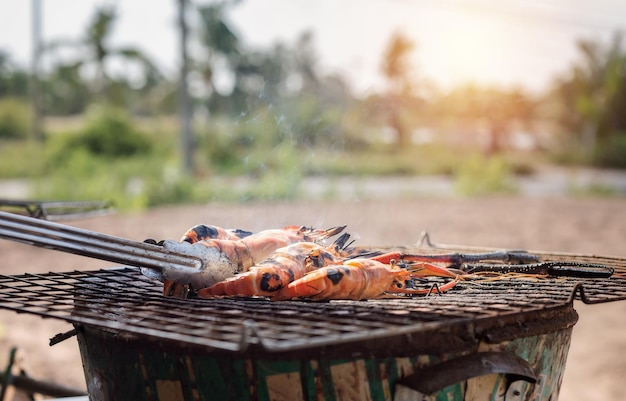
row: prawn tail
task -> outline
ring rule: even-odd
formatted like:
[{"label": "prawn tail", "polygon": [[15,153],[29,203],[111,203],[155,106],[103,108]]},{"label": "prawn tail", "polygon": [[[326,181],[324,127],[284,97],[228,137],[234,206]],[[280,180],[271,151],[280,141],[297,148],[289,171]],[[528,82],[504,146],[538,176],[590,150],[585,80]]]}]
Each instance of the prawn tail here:
[{"label": "prawn tail", "polygon": [[279,291],[271,300],[277,301],[304,298],[314,299],[316,297],[326,292],[332,284],[327,282],[326,272],[326,268],[322,268],[311,272],[307,274],[303,277],[290,283]]},{"label": "prawn tail", "polygon": [[319,241],[324,240],[339,234],[344,231],[347,226],[343,225],[344,226],[338,226],[327,229],[318,229],[311,227],[307,227],[303,226],[298,229],[302,234],[305,241]]}]

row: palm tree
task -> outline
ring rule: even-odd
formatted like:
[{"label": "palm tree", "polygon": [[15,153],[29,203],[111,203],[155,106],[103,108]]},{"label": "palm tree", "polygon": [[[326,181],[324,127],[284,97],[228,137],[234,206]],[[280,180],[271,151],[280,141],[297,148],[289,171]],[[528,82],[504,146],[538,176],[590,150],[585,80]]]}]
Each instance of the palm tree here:
[{"label": "palm tree", "polygon": [[112,79],[107,70],[107,63],[114,58],[138,64],[144,70],[144,86],[154,84],[156,78],[161,76],[158,70],[151,60],[138,49],[130,46],[114,48],[109,45],[109,41],[117,15],[113,6],[106,6],[97,9],[87,29],[86,35],[77,41],[60,40],[50,43],[47,47],[47,51],[51,52],[64,47],[69,47],[79,50],[81,57],[77,64],[81,67],[91,66],[95,68],[94,87],[95,92],[106,97],[111,97],[108,92]]},{"label": "palm tree", "polygon": [[183,166],[183,170],[186,174],[191,175],[194,169],[193,150],[193,135],[191,127],[191,120],[193,111],[188,87],[189,61],[187,49],[188,35],[188,28],[186,14],[188,0],[177,0],[178,6],[178,27],[180,35],[180,57],[179,98],[179,107],[178,111],[181,130],[181,142]]},{"label": "palm tree", "polygon": [[238,37],[228,24],[225,18],[225,13],[227,9],[233,2],[224,1],[218,3],[200,6],[198,9],[198,14],[200,18],[199,35],[199,41],[205,51],[200,60],[195,61],[196,67],[201,73],[205,81],[211,92],[211,96],[219,94],[215,86],[215,74],[218,64],[225,64],[231,71],[235,70],[241,55],[240,48],[240,43]]}]

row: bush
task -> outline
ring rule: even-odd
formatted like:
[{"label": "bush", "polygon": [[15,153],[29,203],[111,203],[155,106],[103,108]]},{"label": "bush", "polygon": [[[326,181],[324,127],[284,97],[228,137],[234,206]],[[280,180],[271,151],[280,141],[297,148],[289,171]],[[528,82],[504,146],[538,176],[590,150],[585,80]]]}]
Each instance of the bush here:
[{"label": "bush", "polygon": [[594,164],[600,167],[604,167],[626,169],[626,133],[622,133],[620,134],[616,134],[598,143],[594,156]]},{"label": "bush", "polygon": [[85,151],[89,154],[109,159],[114,158],[124,158],[149,154],[153,148],[150,138],[144,133],[136,129],[126,113],[118,110],[107,108],[98,111],[88,118],[85,128],[78,132],[71,134],[61,135],[52,153],[53,162],[57,163],[66,158],[68,154],[78,151]]},{"label": "bush", "polygon": [[511,193],[515,192],[515,187],[511,181],[512,169],[505,159],[498,157],[485,158],[478,156],[474,156],[469,158],[461,163],[455,172],[455,189],[460,195],[471,196],[477,196],[501,193]]},{"label": "bush", "polygon": [[44,166],[45,162],[42,156],[44,154],[43,143],[25,140],[23,141],[3,141],[0,145],[0,178],[12,178],[19,179],[36,177],[42,174],[45,170]]},{"label": "bush", "polygon": [[0,99],[0,138],[9,139],[24,139],[28,137],[31,124],[32,114],[29,105],[23,101],[18,100],[16,99],[9,98],[5,99]]},{"label": "bush", "polygon": [[[151,137],[136,127],[125,113],[110,109],[103,109],[90,116],[83,129],[68,133],[57,133],[51,136],[45,158],[46,173],[37,183],[35,190],[40,198],[64,200],[109,200],[114,202],[120,210],[142,209],[153,205],[193,201],[189,182],[170,175],[171,165],[178,165],[178,161],[172,150],[172,136],[158,128],[158,133]],[[152,140],[158,137],[159,142]]]},{"label": "bush", "polygon": [[161,174],[147,178],[144,192],[146,207],[152,207],[161,205],[193,203],[200,200],[204,200],[208,199],[208,194],[204,192],[202,186],[200,185],[191,178],[179,174],[173,169],[163,168]]},{"label": "bush", "polygon": [[197,202],[196,188],[190,179],[171,173],[174,169],[163,163],[162,158],[150,157],[137,157],[120,159],[113,163],[106,163],[103,158],[94,157],[82,148],[69,154],[63,165],[58,166],[36,182],[35,195],[39,198],[62,200],[111,200],[119,210],[139,210],[149,207],[167,204]]}]

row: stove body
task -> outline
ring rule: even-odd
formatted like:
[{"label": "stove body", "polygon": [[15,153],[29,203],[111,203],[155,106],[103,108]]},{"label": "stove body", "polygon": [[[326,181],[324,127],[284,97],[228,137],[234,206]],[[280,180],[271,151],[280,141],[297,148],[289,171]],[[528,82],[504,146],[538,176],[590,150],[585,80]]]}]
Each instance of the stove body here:
[{"label": "stove body", "polygon": [[[114,331],[93,329],[79,326],[78,338],[91,400],[258,400],[295,401],[318,400],[334,401],[381,400],[544,400],[557,399],[567,357],[572,331],[577,315],[573,309],[562,309],[556,316],[552,314],[536,317],[559,320],[559,326],[539,324],[531,329],[549,331],[524,337],[504,338],[494,331],[497,341],[477,338],[470,327],[458,327],[458,331],[441,329],[413,335],[407,334],[358,343],[287,352],[249,352],[229,354],[195,346],[188,346],[144,339],[134,335],[126,336]],[[529,328],[523,323],[500,327],[510,335]],[[491,365],[491,371],[472,367],[476,364]],[[529,368],[532,373],[527,376],[518,373]]]}]

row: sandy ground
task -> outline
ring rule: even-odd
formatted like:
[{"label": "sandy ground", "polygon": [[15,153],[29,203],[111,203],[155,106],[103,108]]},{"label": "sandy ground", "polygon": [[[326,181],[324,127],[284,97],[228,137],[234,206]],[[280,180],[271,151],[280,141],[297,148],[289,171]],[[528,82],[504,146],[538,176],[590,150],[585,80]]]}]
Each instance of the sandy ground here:
[{"label": "sandy ground", "polygon": [[[626,199],[562,198],[505,198],[479,199],[434,199],[299,203],[255,203],[239,205],[213,204],[156,209],[136,214],[118,214],[67,223],[77,226],[132,239],[177,239],[187,228],[199,223],[256,230],[294,224],[327,227],[346,223],[360,245],[411,245],[417,241],[422,230],[428,230],[435,242],[490,247],[573,252],[626,257]],[[626,400],[626,301],[588,306],[577,302],[575,306],[581,317],[575,326],[560,401]],[[47,340],[56,334],[72,329],[68,323],[0,310],[0,368],[4,370],[10,347],[16,345],[25,351],[32,376],[81,388],[85,387],[78,347],[74,338],[49,348]],[[0,272],[5,274],[92,269],[110,266],[109,263],[37,248],[2,240],[0,244]]]}]

